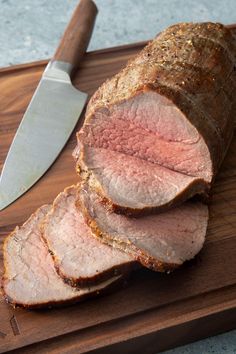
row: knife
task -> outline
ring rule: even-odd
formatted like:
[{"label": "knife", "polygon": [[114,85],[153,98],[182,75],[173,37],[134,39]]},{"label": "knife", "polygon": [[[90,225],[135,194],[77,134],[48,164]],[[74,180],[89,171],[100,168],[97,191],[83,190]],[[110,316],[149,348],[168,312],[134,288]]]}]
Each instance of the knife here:
[{"label": "knife", "polygon": [[72,132],[86,103],[87,98],[87,94],[78,90],[72,85],[71,78],[72,73],[78,66],[87,48],[92,33],[98,9],[92,0],[81,0],[74,13],[68,26],[61,40],[53,58],[47,66],[16,133],[6,158],[2,171],[0,179],[0,210],[2,210],[22,195],[44,174],[54,161],[64,146]]}]

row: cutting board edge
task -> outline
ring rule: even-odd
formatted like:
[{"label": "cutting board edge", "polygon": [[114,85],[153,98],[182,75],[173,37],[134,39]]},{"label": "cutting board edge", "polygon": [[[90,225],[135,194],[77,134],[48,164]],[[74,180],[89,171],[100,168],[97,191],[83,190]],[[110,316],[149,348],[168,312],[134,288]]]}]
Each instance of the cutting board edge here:
[{"label": "cutting board edge", "polygon": [[[89,56],[96,56],[100,54],[104,54],[117,51],[119,52],[123,50],[129,49],[133,49],[137,47],[140,48],[146,45],[150,40],[151,39],[143,41],[142,41],[123,45],[105,48],[95,50],[87,52],[85,55],[86,57]],[[50,59],[48,58],[46,59],[38,60],[34,61],[7,66],[0,67],[0,74],[9,71],[16,71],[20,70],[33,68],[39,66],[46,66]]]},{"label": "cutting board edge", "polygon": [[[35,354],[43,352],[41,347],[46,345],[49,350],[51,345],[53,345],[62,339],[73,338],[74,345],[80,354],[94,353],[99,354],[111,354],[120,353],[120,349],[125,353],[130,342],[132,346],[140,347],[139,342],[148,337],[154,337],[159,344],[154,351],[146,352],[150,354],[180,346],[209,336],[218,334],[236,328],[236,300],[235,298],[224,303],[224,308],[221,302],[212,305],[210,309],[203,308],[191,311],[179,316],[172,320],[168,318],[165,325],[160,327],[158,320],[158,314],[159,308],[156,308],[133,314],[79,330],[75,330],[64,334],[42,340],[35,343],[29,343],[23,346],[17,346],[4,349],[4,352],[13,351],[19,353],[30,353],[31,347]],[[186,332],[189,327],[196,327],[201,330],[193,336],[191,332],[191,339],[186,340],[177,334],[182,331]],[[156,322],[154,326],[145,322],[145,327],[140,329],[138,324],[142,321],[140,318],[148,317],[149,313],[156,316]],[[169,330],[176,339],[174,344],[168,345],[167,342],[162,343],[160,348],[160,342],[164,341],[162,337],[165,332],[169,335]],[[96,336],[101,332],[109,332],[110,328],[112,333],[107,333],[107,335],[100,340],[86,342],[86,336],[90,337]],[[118,337],[112,327],[117,325],[123,328]],[[132,331],[129,335],[130,321],[135,324],[137,321],[137,326],[136,331],[132,326]],[[181,300],[164,306],[163,308],[175,307],[176,303],[181,304]],[[236,295],[236,284],[227,288],[232,288]],[[204,329],[202,331],[198,323],[202,323],[203,320]],[[225,322],[225,317],[232,318],[229,323]],[[212,292],[224,292],[223,288]],[[121,343],[120,336],[124,336]],[[193,301],[193,298],[186,301]],[[199,316],[199,310],[202,314]],[[224,322],[224,328],[221,327]],[[52,353],[47,351],[47,354]],[[83,347],[87,349],[82,350]]]},{"label": "cutting board edge", "polygon": [[[151,39],[147,39],[147,40],[140,41],[132,43],[129,43],[117,46],[99,49],[87,52],[85,55],[88,56],[102,54],[117,51],[121,51],[127,49],[132,49],[136,47],[142,47],[146,45]],[[49,58],[47,59],[38,60],[34,61],[25,63],[17,64],[10,66],[6,66],[0,67],[0,74],[10,70],[10,71],[21,70],[27,68],[27,69],[32,68],[38,66],[44,66],[48,63],[50,59]],[[230,24],[226,25],[227,28],[232,29],[236,29],[236,23],[232,24]]]}]

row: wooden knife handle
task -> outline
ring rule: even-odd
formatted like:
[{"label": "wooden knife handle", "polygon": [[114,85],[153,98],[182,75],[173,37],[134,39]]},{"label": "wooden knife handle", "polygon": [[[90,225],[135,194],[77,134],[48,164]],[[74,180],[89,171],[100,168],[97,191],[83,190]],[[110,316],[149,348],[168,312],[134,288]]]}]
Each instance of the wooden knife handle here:
[{"label": "wooden knife handle", "polygon": [[66,29],[57,49],[53,58],[53,61],[60,61],[67,62],[72,64],[73,68],[76,68],[81,60],[88,46],[89,42],[93,29],[96,17],[98,10],[95,4],[92,0],[81,0],[76,8],[70,21]]}]

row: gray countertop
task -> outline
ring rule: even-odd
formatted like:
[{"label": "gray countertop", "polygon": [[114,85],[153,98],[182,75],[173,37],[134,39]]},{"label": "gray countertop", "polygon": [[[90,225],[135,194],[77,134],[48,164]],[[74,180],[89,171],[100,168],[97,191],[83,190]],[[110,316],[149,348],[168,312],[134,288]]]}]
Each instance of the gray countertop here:
[{"label": "gray countertop", "polygon": [[[226,1],[220,0],[145,0],[96,0],[99,10],[94,33],[89,48],[91,50],[139,41],[149,39],[155,36],[156,33],[173,23],[183,21],[208,21],[206,20],[218,21],[226,24],[236,22],[236,0],[230,0]],[[0,66],[4,66],[51,57],[62,33],[71,16],[72,12],[78,1],[79,0],[0,0]]]},{"label": "gray countertop", "polygon": [[[173,23],[184,21],[217,21],[227,24],[236,22],[236,0],[185,0],[155,0],[96,0],[99,9],[99,13],[94,32],[89,48],[91,50],[139,41],[152,38],[156,33]],[[61,35],[78,1],[74,0],[0,0],[0,67],[47,58],[52,56]],[[219,354],[225,353],[229,354],[236,353],[236,330],[221,335],[196,342],[164,353],[169,354],[206,354],[210,353]]]}]

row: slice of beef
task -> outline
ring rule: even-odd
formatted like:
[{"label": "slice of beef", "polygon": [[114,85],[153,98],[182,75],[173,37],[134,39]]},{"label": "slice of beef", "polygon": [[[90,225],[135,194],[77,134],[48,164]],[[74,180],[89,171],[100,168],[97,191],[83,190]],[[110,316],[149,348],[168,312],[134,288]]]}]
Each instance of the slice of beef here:
[{"label": "slice of beef", "polygon": [[92,296],[104,291],[122,279],[121,275],[115,276],[98,285],[85,288],[79,290],[64,283],[62,279],[56,273],[52,259],[45,244],[40,237],[40,230],[39,225],[48,211],[50,207],[45,205],[39,209],[28,219],[24,225],[15,229],[7,238],[4,243],[4,248],[3,252],[4,260],[4,272],[2,284],[6,300],[15,306],[22,306],[28,308],[37,308],[61,305],[72,303],[83,300],[84,298]]},{"label": "slice of beef", "polygon": [[57,272],[64,280],[72,286],[82,287],[90,284],[94,284],[105,280],[115,275],[121,274],[135,267],[135,262],[132,257],[119,250],[113,248],[107,245],[102,243],[93,236],[90,229],[87,225],[80,210],[79,203],[76,204],[78,197],[78,186],[72,186],[65,189],[65,191],[59,194],[55,200],[51,209],[45,218],[41,228],[42,235],[53,257]]},{"label": "slice of beef", "polygon": [[201,249],[205,239],[208,220],[208,207],[202,203],[189,201],[176,208],[173,208],[167,212],[154,215],[144,216],[140,218],[133,218],[118,214],[108,211],[102,202],[102,199],[93,191],[84,185],[80,192],[80,199],[82,204],[85,217],[94,235],[111,245],[126,252],[147,267],[157,271],[168,271],[180,266],[184,262],[193,258]]},{"label": "slice of beef", "polygon": [[[157,200],[159,201],[159,210],[169,207],[177,201],[179,203],[185,199],[185,195],[186,189],[191,187],[191,192],[187,193],[189,197],[197,193],[201,193],[203,185],[203,180],[199,178],[195,178],[172,170],[157,164],[154,164],[132,156],[105,149],[89,147],[85,146],[83,150],[84,157],[80,167],[82,169],[81,174],[84,180],[88,179],[89,184],[98,194],[108,196],[112,201],[112,206],[105,196],[104,203],[106,203],[108,209],[115,210],[116,213],[124,213],[127,215],[136,215],[143,214],[143,209],[146,211],[152,210]],[[181,195],[175,194],[179,189],[183,190]],[[85,169],[89,170],[86,174]],[[97,181],[101,181],[100,185]]]},{"label": "slice of beef", "polygon": [[[232,138],[236,109],[236,69],[236,41],[227,28],[220,24],[208,23],[195,24],[184,23],[169,27],[150,43],[116,75],[101,86],[91,99],[87,109],[85,122],[81,131],[77,134],[78,144],[75,152],[78,173],[98,192],[102,195],[113,210],[131,214],[148,211],[153,208],[159,210],[180,202],[197,193],[207,193],[223,159]],[[116,165],[117,160],[122,162],[120,166]],[[127,196],[130,184],[131,189]],[[149,182],[147,187],[147,174]],[[137,189],[137,194],[132,192]]]}]

